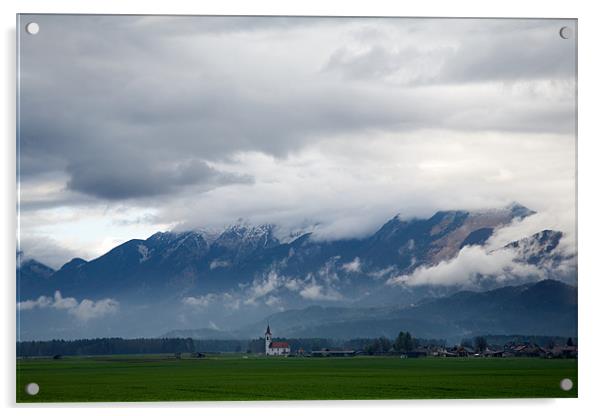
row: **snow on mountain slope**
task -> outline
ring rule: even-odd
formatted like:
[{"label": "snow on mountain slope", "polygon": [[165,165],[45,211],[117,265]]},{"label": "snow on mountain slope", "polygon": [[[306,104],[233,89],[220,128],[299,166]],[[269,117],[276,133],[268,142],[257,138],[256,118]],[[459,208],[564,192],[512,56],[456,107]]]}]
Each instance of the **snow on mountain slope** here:
[{"label": "snow on mountain slope", "polygon": [[[386,223],[371,236],[362,239],[350,240],[316,241],[309,232],[281,243],[277,237],[277,228],[271,224],[253,225],[240,221],[218,233],[203,230],[156,233],[146,240],[132,240],[89,262],[78,262],[77,267],[65,267],[51,274],[46,285],[38,286],[25,293],[37,296],[48,295],[47,291],[61,290],[68,296],[83,296],[94,293],[110,296],[129,296],[155,298],[193,296],[212,294],[238,293],[242,298],[274,304],[301,304],[308,301],[354,302],[370,298],[375,302],[397,295],[409,295],[392,290],[386,283],[396,276],[410,275],[415,271],[451,262],[468,247],[483,245],[494,231],[532,214],[531,210],[516,204],[500,209],[476,211],[441,211],[426,219],[403,220],[397,216]],[[554,266],[561,263],[555,251],[562,233],[546,230],[537,235],[510,244],[505,248],[515,251],[518,260],[537,268],[545,258],[548,277],[554,277]],[[278,276],[276,288],[258,298],[245,292],[270,283],[270,276]]]}]

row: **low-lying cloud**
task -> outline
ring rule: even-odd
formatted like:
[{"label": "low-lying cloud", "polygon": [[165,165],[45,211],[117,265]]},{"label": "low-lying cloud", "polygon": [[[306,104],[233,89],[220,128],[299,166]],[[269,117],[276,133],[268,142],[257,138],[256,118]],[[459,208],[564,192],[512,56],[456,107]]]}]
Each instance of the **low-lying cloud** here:
[{"label": "low-lying cloud", "polygon": [[[488,285],[510,284],[525,281],[530,281],[548,278],[573,279],[576,275],[576,248],[574,244],[574,234],[562,234],[558,243],[550,253],[533,238],[549,226],[563,224],[554,215],[536,213],[523,219],[513,221],[510,225],[497,229],[484,245],[471,245],[463,247],[454,258],[440,262],[434,265],[422,265],[408,274],[393,276],[387,279],[386,284],[396,286],[419,286],[423,285],[454,286],[478,289]],[[526,253],[519,248],[509,247],[508,243],[524,240]],[[538,256],[538,264],[531,264],[528,257],[532,254]],[[530,248],[536,251],[530,253]]]},{"label": "low-lying cloud", "polygon": [[218,295],[211,293],[208,294],[194,297],[194,296],[185,297],[182,301],[185,305],[202,308],[206,308],[218,299]]},{"label": "low-lying cloud", "polygon": [[339,277],[330,269],[335,265],[336,258],[329,263],[325,264],[315,276],[311,273],[302,278],[282,275],[275,270],[271,270],[256,278],[249,284],[242,285],[238,290],[221,293],[211,293],[195,296],[188,296],[182,299],[182,304],[200,310],[206,310],[218,305],[223,306],[231,310],[237,310],[242,306],[249,307],[266,306],[280,310],[285,306],[284,295],[291,294],[297,295],[301,299],[316,301],[339,301],[344,299],[343,295],[336,289],[335,284]]},{"label": "low-lying cloud", "polygon": [[341,267],[344,271],[351,273],[357,273],[361,271],[361,262],[359,258],[360,257],[356,257],[352,262],[342,264]]},{"label": "low-lying cloud", "polygon": [[305,299],[319,301],[334,301],[343,299],[343,296],[336,290],[332,287],[318,284],[313,278],[308,285],[304,286],[302,290],[298,294]]},{"label": "low-lying cloud", "polygon": [[410,274],[393,277],[387,280],[388,285],[404,285],[413,286],[426,285],[449,286],[478,287],[481,279],[492,279],[499,283],[519,278],[533,277],[537,278],[542,276],[542,271],[536,266],[514,262],[514,252],[509,249],[505,249],[489,252],[482,246],[467,246],[462,248],[456,257],[448,261],[443,261],[433,266],[420,266]]},{"label": "low-lying cloud", "polygon": [[27,300],[16,303],[18,311],[26,311],[36,309],[41,309],[52,308],[58,310],[66,310],[69,314],[73,316],[78,320],[84,322],[93,319],[101,318],[105,316],[115,314],[119,307],[119,302],[110,298],[103,299],[96,301],[88,299],[83,299],[80,303],[74,297],[63,297],[57,289],[53,297],[41,296],[37,299],[33,300]]}]

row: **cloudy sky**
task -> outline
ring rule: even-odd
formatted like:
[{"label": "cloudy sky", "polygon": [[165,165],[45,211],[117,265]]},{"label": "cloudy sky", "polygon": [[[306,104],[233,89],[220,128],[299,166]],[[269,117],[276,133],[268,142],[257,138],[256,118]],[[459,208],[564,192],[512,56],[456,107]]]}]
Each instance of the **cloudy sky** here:
[{"label": "cloudy sky", "polygon": [[575,234],[575,141],[576,41],[560,39],[559,28],[576,26],[571,20],[381,19],[197,17],[71,16],[22,16],[21,25],[36,20],[41,28],[37,35],[20,34],[20,241],[25,254],[56,267],[75,255],[90,259],[123,242],[169,229],[220,228],[241,218],[252,223],[276,223],[284,233],[312,226],[321,239],[365,236],[398,212],[403,217],[425,217],[440,209],[470,209],[500,207],[515,200],[541,213],[537,224]]}]

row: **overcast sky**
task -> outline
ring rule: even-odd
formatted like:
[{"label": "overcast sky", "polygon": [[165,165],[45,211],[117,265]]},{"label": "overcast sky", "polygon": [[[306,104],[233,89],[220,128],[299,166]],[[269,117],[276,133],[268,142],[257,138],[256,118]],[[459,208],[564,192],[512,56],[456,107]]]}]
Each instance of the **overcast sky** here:
[{"label": "overcast sky", "polygon": [[365,236],[398,212],[402,217],[429,216],[439,209],[472,209],[498,207],[517,201],[541,213],[541,225],[575,234],[575,39],[564,40],[558,35],[561,26],[575,27],[574,20],[385,19],[83,16],[23,16],[22,25],[34,20],[41,26],[35,37],[22,32],[20,50],[20,193],[21,247],[26,254],[56,267],[75,255],[90,259],[131,238],[146,238],[158,230],[200,228],[218,229],[241,218],[252,223],[275,223],[285,232],[314,226],[320,239]]}]

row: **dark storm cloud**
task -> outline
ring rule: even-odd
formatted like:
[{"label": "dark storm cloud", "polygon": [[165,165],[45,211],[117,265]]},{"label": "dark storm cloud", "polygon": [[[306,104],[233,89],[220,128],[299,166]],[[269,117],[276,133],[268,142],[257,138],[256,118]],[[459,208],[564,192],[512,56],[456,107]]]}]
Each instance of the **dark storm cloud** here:
[{"label": "dark storm cloud", "polygon": [[[217,186],[236,183],[252,183],[252,177],[222,173],[208,166],[204,161],[193,161],[186,163],[181,163],[171,167],[162,166],[160,160],[155,164],[150,164],[145,160],[132,155],[125,157],[116,154],[111,160],[85,160],[68,165],[67,170],[71,178],[67,184],[69,189],[81,192],[90,195],[111,200],[116,200],[141,197],[150,197],[174,192],[177,188],[189,185],[202,184],[205,190],[211,189]],[[109,167],[111,166],[118,166],[117,170]]]},{"label": "dark storm cloud", "polygon": [[[40,35],[24,37],[21,46],[21,173],[25,179],[54,171],[68,174],[68,189],[112,201],[177,193],[190,184],[201,192],[220,186],[252,182],[252,173],[235,175],[215,170],[209,165],[243,151],[260,151],[282,158],[316,141],[340,134],[365,132],[367,141],[373,132],[399,132],[433,128],[469,131],[571,132],[574,112],[572,99],[511,101],[497,90],[437,90],[433,85],[457,86],[476,81],[519,81],[525,79],[561,80],[572,74],[566,50],[573,43],[558,41],[555,22],[523,21],[518,24],[501,21],[419,21],[415,19],[340,19],[215,17],[51,16],[35,16],[41,27]],[[417,33],[436,34],[431,43],[442,46],[425,50],[418,48],[430,40],[417,38],[411,46],[400,41]],[[402,81],[385,82],[402,69]],[[438,40],[447,36],[456,42],[453,46]],[[532,46],[528,50],[521,47],[525,42]]]}]

